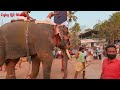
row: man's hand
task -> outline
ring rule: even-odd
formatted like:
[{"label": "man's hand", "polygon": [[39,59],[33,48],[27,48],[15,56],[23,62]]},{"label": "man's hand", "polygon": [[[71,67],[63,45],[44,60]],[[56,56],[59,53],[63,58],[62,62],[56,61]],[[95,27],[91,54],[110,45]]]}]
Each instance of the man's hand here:
[{"label": "man's hand", "polygon": [[60,13],[59,11],[52,14],[57,15]]}]

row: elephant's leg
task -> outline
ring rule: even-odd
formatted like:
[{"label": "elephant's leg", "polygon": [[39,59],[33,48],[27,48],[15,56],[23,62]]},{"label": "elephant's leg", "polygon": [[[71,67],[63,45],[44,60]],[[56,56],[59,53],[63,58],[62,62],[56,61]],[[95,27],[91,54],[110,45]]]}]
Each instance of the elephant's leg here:
[{"label": "elephant's leg", "polygon": [[0,71],[2,71],[2,65],[0,68]]},{"label": "elephant's leg", "polygon": [[67,78],[67,67],[68,61],[68,57],[65,51],[66,50],[62,50],[63,54],[63,60],[62,61],[64,73],[63,79]]},{"label": "elephant's leg", "polygon": [[[0,46],[0,67],[2,67],[2,66],[5,63],[5,51],[4,51],[4,48],[2,46]],[[1,45],[1,44],[0,44]]]},{"label": "elephant's leg", "polygon": [[53,60],[53,56],[51,52],[49,53],[44,53],[44,56],[41,57],[43,57],[42,61],[43,69],[43,79],[50,79],[51,69],[52,64]]},{"label": "elephant's leg", "polygon": [[6,79],[16,79],[15,71],[15,67],[19,59],[17,60],[10,60],[10,59],[6,61],[6,70],[7,72]]},{"label": "elephant's leg", "polygon": [[63,59],[62,63],[63,61],[63,66],[64,74],[63,79],[67,78],[67,66],[68,60],[67,59]]},{"label": "elephant's leg", "polygon": [[40,64],[41,61],[40,60],[37,55],[36,56],[32,56],[32,68],[31,79],[36,79],[39,72]]},{"label": "elephant's leg", "polygon": [[63,64],[64,66],[63,59],[62,57],[62,62],[61,60],[62,66],[61,71],[63,72],[64,71]]}]

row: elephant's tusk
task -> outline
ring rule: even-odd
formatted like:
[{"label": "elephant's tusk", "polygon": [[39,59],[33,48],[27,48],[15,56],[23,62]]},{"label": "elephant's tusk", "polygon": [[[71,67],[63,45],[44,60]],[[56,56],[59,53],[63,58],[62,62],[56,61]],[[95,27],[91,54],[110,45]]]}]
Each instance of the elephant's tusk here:
[{"label": "elephant's tusk", "polygon": [[68,53],[68,49],[66,49],[66,52],[69,59],[71,60],[71,56],[69,52]]}]

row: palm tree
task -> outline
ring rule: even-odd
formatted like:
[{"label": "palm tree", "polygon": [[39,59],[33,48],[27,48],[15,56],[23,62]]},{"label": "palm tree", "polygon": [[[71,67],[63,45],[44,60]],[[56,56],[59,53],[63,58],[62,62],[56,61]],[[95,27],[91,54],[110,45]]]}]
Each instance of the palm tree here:
[{"label": "palm tree", "polygon": [[77,19],[78,19],[74,14],[78,11],[68,11],[68,22],[69,26],[73,21],[76,23],[77,23]]},{"label": "palm tree", "polygon": [[[68,27],[70,27],[71,28],[70,26],[72,22],[75,22],[74,26],[72,27],[72,29],[70,30],[70,32],[73,39],[75,39],[73,40],[74,43],[73,43],[73,45],[72,45],[74,47],[75,46],[76,49],[77,49],[77,47],[78,47],[79,43],[80,40],[79,39],[78,33],[80,31],[80,26],[79,23],[77,23],[77,20],[78,19],[77,16],[74,15],[77,11],[68,11],[68,24],[70,25]],[[76,40],[74,41],[74,40]]]}]

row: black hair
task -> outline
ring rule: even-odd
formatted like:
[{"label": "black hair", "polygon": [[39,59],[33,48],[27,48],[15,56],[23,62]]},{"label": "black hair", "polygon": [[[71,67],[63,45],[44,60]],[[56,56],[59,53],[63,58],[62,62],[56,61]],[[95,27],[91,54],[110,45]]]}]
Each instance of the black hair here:
[{"label": "black hair", "polygon": [[79,51],[81,51],[85,48],[81,47],[80,46]]},{"label": "black hair", "polygon": [[107,49],[112,47],[116,49],[116,46],[114,45],[108,45],[105,49],[107,52]]}]

